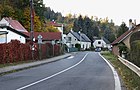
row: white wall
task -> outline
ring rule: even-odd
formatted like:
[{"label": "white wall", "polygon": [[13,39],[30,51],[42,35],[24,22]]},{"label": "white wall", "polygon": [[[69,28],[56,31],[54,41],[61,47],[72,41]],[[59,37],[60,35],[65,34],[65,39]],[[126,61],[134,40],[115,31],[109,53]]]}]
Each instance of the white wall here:
[{"label": "white wall", "polygon": [[[86,48],[90,48],[91,46],[91,42],[82,42],[81,40],[81,42],[76,39],[78,38],[75,38],[70,32],[67,36],[67,39],[68,43],[67,41],[67,46],[70,47],[72,47],[72,44],[74,48],[76,46],[74,45],[78,43],[81,44],[81,48],[85,50]],[[71,41],[69,41],[68,42],[68,37],[71,37]]]},{"label": "white wall", "polygon": [[[26,43],[26,41],[25,37],[22,36],[16,33],[6,29],[7,28],[2,28],[4,29],[0,29],[0,31],[7,31],[8,32],[7,37],[7,42],[6,40],[7,43],[11,41],[12,40],[18,40],[22,43]],[[0,43],[1,43],[1,42],[0,41]]]},{"label": "white wall", "polygon": [[[72,44],[74,48],[75,46],[75,44],[79,43],[80,45],[80,42],[70,33],[69,32],[66,38],[67,38],[68,45],[67,43],[68,47],[72,47]],[[71,37],[71,41],[68,40],[69,37]]]},{"label": "white wall", "polygon": [[9,23],[3,18],[0,22],[0,26],[9,26]]},{"label": "white wall", "polygon": [[[98,47],[107,48],[111,48],[111,45],[110,44],[106,44],[104,40],[100,39],[101,40],[95,40],[93,44],[94,48]],[[100,44],[97,42],[102,42]]]},{"label": "white wall", "polygon": [[[99,47],[103,47],[103,40],[95,40],[93,43],[94,48]],[[101,42],[100,44],[98,43]]]}]

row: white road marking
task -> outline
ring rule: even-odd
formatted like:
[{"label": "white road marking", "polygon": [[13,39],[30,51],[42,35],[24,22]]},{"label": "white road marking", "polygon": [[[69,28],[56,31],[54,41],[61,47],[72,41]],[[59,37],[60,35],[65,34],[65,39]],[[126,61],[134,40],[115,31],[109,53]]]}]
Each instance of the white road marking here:
[{"label": "white road marking", "polygon": [[34,85],[44,81],[54,77],[69,70],[77,66],[84,61],[84,60],[88,54],[88,52],[78,63],[70,67],[59,72],[50,76],[43,79],[39,80],[35,82],[22,87],[15,90],[22,90],[26,88],[30,87]]},{"label": "white road marking", "polygon": [[75,57],[73,56],[71,56],[66,59],[71,59]]},{"label": "white road marking", "polygon": [[99,53],[98,53],[105,61],[110,67],[112,70],[114,76],[115,84],[115,90],[121,90],[121,86],[119,77],[113,66],[107,61],[109,60],[107,60]]}]

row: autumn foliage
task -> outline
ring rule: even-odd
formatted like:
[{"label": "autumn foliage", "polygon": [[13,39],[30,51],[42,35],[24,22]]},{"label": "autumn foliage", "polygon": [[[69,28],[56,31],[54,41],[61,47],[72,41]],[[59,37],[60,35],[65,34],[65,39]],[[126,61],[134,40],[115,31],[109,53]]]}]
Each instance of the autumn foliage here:
[{"label": "autumn foliage", "polygon": [[0,54],[0,63],[10,63],[26,60],[31,60],[31,52],[29,44],[23,44],[16,40],[12,41],[10,43],[0,44],[0,49],[1,47]]},{"label": "autumn foliage", "polygon": [[[36,46],[34,51],[33,52],[34,58],[32,58],[32,54],[31,51],[32,53],[30,46],[30,44],[26,43],[28,44],[19,43],[21,42],[17,40],[13,40],[9,43],[0,44],[0,64],[13,63],[23,61],[28,61],[33,59],[35,60],[37,60],[41,59],[38,57],[42,57],[40,58],[42,59],[51,58],[49,57],[57,56],[61,54],[60,51],[60,46],[58,45],[54,45],[54,47],[51,43],[43,44],[41,46],[41,54],[40,54],[39,53],[39,45],[37,44],[34,45]],[[54,49],[54,54],[53,52]],[[41,55],[42,56],[38,56],[40,55]]]}]

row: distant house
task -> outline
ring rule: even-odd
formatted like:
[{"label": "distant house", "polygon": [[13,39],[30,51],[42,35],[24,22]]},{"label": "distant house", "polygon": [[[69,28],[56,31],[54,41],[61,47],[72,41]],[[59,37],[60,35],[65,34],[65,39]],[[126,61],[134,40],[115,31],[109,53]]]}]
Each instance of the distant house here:
[{"label": "distant house", "polygon": [[60,31],[62,35],[61,39],[62,37],[62,43],[65,44],[66,44],[66,40],[65,37],[66,39],[66,34],[63,34],[63,27],[64,29],[63,24],[58,23],[54,21],[50,21],[52,22],[48,22],[48,24],[53,26],[59,30],[59,33]]},{"label": "distant house", "polygon": [[22,43],[26,43],[26,38],[28,38],[28,35],[27,35],[12,28],[8,26],[0,26],[0,43],[7,43],[11,41],[12,40],[18,40]]},{"label": "distant house", "polygon": [[[37,37],[41,36],[42,37],[41,40],[42,38],[42,43],[52,43],[52,41],[56,43],[60,43],[61,39],[61,32],[34,32],[34,34],[35,42],[38,43],[38,39],[40,39]],[[28,36],[30,36],[30,33],[26,32],[23,33],[26,34]],[[27,38],[27,41],[30,41],[30,38]]]},{"label": "distant house", "polygon": [[81,49],[86,50],[84,49],[89,49],[91,46],[91,41],[86,35],[82,33],[74,32],[71,30],[67,35],[67,46],[70,47],[75,47],[75,44],[80,44],[81,45]]},{"label": "distant house", "polygon": [[104,38],[98,38],[94,40],[93,44],[94,48],[105,48],[110,49],[111,48],[111,44],[110,43],[107,39],[103,37]]}]

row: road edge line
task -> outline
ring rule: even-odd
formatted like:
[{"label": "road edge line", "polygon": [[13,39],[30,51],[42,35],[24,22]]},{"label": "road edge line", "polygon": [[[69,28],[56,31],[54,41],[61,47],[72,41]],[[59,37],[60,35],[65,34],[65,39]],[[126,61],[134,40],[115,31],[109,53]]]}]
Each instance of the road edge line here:
[{"label": "road edge line", "polygon": [[121,86],[119,77],[117,72],[114,68],[109,62],[108,60],[103,57],[100,53],[98,53],[109,66],[111,69],[113,73],[115,82],[115,90],[121,90]]}]

